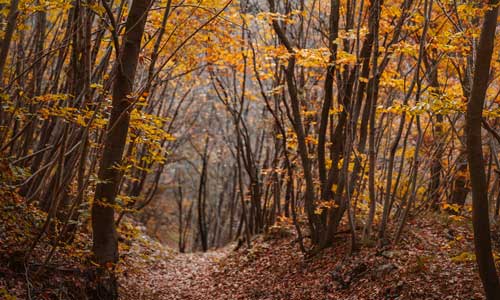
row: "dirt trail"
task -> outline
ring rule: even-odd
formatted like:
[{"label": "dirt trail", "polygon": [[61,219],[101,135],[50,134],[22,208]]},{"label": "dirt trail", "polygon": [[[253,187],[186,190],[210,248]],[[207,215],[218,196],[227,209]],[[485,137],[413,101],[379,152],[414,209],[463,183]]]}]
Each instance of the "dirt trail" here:
[{"label": "dirt trail", "polygon": [[121,298],[125,300],[147,300],[151,299],[166,300],[193,300],[198,299],[207,300],[211,299],[210,293],[215,287],[210,274],[217,269],[219,261],[228,255],[229,251],[225,249],[221,250],[201,253],[175,254],[172,258],[161,261],[140,270],[130,270],[122,275]]}]

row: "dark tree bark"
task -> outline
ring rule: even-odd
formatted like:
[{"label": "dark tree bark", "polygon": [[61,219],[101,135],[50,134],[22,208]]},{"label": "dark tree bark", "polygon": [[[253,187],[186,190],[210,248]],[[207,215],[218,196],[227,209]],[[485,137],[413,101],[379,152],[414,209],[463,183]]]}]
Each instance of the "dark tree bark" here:
[{"label": "dark tree bark", "polygon": [[[126,32],[124,36],[119,56],[114,67],[115,76],[113,90],[112,110],[104,145],[103,156],[100,163],[99,182],[96,188],[95,197],[92,208],[93,249],[94,259],[99,265],[104,266],[109,263],[115,263],[118,259],[118,242],[114,218],[114,208],[116,196],[122,173],[115,167],[121,165],[129,125],[132,102],[130,98],[132,91],[141,45],[141,41],[144,31],[147,15],[150,5],[150,0],[134,0],[126,23]],[[115,280],[111,278],[115,283],[110,286],[103,285],[97,289],[98,297],[105,299],[113,299],[117,297]]]},{"label": "dark tree bark", "polygon": [[207,174],[208,162],[209,158],[208,147],[210,139],[207,135],[205,142],[204,151],[202,155],[202,169],[200,175],[200,180],[199,185],[197,205],[198,213],[198,227],[201,245],[204,253],[208,250],[208,231],[206,219],[206,192]]},{"label": "dark tree bark", "polygon": [[481,130],[482,114],[486,93],[488,87],[490,67],[495,37],[495,31],[497,22],[498,10],[497,4],[498,0],[491,0],[489,3],[490,7],[487,11],[484,19],[476,58],[471,96],[467,105],[466,124],[467,151],[472,190],[473,209],[472,216],[476,257],[483,286],[488,300],[496,300],[500,299],[500,285],[495,266],[495,262],[492,253],[488,204],[488,184],[486,179],[483,155]]},{"label": "dark tree bark", "polygon": [[450,199],[450,203],[458,205],[462,208],[464,206],[467,196],[470,191],[467,175],[467,164],[465,152],[461,152],[457,160],[456,167],[456,173],[454,176],[451,195]]},{"label": "dark tree bark", "polygon": [[12,38],[16,25],[17,15],[18,17],[19,12],[18,10],[19,0],[12,0],[10,5],[9,14],[7,20],[7,29],[6,27],[4,38],[1,45],[0,52],[0,84],[2,81],[4,68],[5,66]]},{"label": "dark tree bark", "polygon": [[177,191],[178,198],[177,202],[178,208],[178,222],[179,220],[178,227],[179,225],[178,232],[179,236],[178,243],[178,249],[180,253],[184,253],[185,251],[185,242],[183,238],[184,227],[183,226],[184,222],[183,211],[183,192],[181,184],[179,179],[179,183]]}]

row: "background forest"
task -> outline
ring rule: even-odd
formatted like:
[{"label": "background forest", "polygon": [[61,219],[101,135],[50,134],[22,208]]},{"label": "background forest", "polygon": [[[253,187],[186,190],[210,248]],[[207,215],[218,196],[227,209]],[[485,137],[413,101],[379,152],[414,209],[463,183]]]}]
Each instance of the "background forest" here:
[{"label": "background forest", "polygon": [[[264,299],[500,299],[500,284],[496,270],[500,255],[500,78],[500,39],[495,39],[498,15],[498,1],[423,0],[0,0],[0,299]],[[269,288],[256,287],[267,280]]]}]

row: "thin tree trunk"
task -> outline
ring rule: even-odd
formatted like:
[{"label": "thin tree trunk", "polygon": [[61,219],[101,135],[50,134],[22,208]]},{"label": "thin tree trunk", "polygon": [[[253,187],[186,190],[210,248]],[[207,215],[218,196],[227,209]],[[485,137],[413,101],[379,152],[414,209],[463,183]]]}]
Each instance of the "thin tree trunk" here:
[{"label": "thin tree trunk", "polygon": [[489,80],[490,67],[495,37],[495,31],[497,23],[498,9],[497,4],[498,0],[492,0],[488,3],[491,7],[486,11],[479,42],[475,64],[471,96],[467,106],[466,127],[467,152],[469,167],[469,171],[471,180],[473,208],[472,213],[476,259],[486,296],[488,300],[496,300],[500,299],[500,285],[495,266],[495,262],[492,253],[490,230],[488,202],[488,184],[486,180],[484,160],[483,159],[482,139],[481,132],[482,112]]}]

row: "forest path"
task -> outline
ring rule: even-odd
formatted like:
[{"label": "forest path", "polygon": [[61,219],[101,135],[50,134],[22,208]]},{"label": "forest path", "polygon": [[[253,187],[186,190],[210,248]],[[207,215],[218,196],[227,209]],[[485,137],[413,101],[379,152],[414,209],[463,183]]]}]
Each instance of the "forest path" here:
[{"label": "forest path", "polygon": [[131,270],[135,275],[131,275],[123,274],[125,286],[120,287],[126,290],[121,299],[132,300],[147,300],[151,299],[166,300],[193,300],[198,299],[207,300],[212,299],[210,295],[215,287],[215,283],[211,278],[211,274],[218,269],[219,262],[230,253],[231,249],[226,248],[218,250],[201,253],[189,253],[183,254],[179,253],[173,254],[172,258],[139,269]]}]

